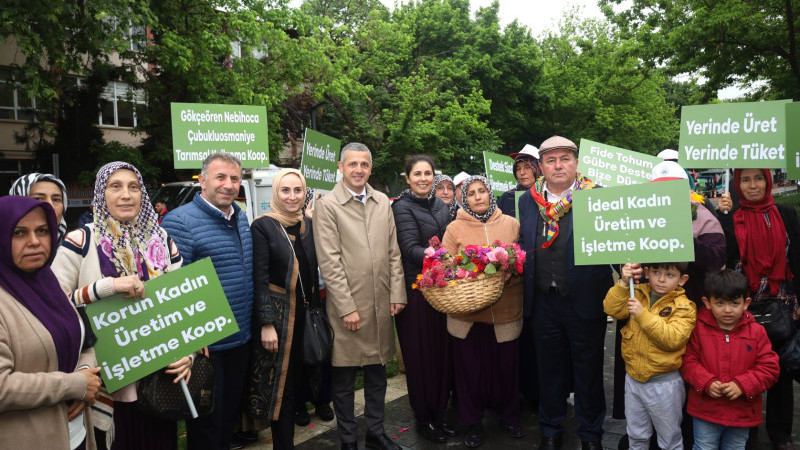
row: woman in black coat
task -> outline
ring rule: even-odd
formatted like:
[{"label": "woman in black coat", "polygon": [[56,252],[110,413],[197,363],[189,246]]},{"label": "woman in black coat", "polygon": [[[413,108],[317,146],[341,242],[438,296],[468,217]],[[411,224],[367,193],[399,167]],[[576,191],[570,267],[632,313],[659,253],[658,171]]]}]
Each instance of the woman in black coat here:
[{"label": "woman in black coat", "polygon": [[246,405],[248,414],[255,419],[270,420],[274,449],[294,449],[295,385],[304,382],[309,371],[313,387],[319,388],[319,370],[303,366],[303,336],[306,307],[319,304],[319,278],[311,222],[302,212],[306,190],[305,180],[296,169],[283,169],[274,176],[271,213],[261,216],[252,223],[253,247],[254,289],[253,334],[261,338],[253,339]]},{"label": "woman in black coat", "polygon": [[417,422],[417,432],[431,442],[443,444],[448,436],[455,436],[455,431],[443,424],[451,385],[450,342],[446,327],[446,315],[434,310],[426,301],[419,290],[412,287],[421,271],[429,239],[435,236],[441,239],[450,220],[449,208],[439,199],[429,195],[433,187],[434,175],[433,161],[428,156],[418,155],[410,158],[406,165],[406,180],[410,186],[392,203],[399,247],[401,251],[408,303],[403,313],[395,317],[396,327],[405,365],[409,400]]},{"label": "woman in black coat", "polygon": [[[773,182],[770,169],[736,169],[734,173],[734,188],[740,197],[739,208],[731,213],[732,203],[729,195],[724,194],[718,204],[720,212],[718,218],[726,235],[727,266],[745,274],[750,284],[750,294],[753,304],[766,301],[781,301],[795,319],[797,312],[797,294],[800,282],[800,224],[797,213],[791,206],[775,204],[772,195]],[[765,426],[769,437],[776,449],[793,449],[791,438],[793,418],[793,393],[792,378],[789,373],[782,371],[778,382],[767,391],[766,419]],[[772,345],[776,352],[784,344],[773,340]],[[755,442],[755,433],[751,431],[751,441]]]}]

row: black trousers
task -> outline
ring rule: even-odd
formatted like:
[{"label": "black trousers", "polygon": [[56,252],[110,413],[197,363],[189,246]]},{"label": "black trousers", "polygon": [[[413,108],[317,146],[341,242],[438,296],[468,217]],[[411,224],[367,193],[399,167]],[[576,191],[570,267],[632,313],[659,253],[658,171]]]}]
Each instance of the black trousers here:
[{"label": "black trousers", "polygon": [[[357,367],[332,367],[332,394],[334,407],[340,438],[343,443],[358,442],[358,427],[354,412],[354,389]],[[362,366],[364,376],[365,418],[367,433],[374,435],[384,434],[384,411],[387,383],[385,366],[378,364]]]},{"label": "black trousers", "polygon": [[244,344],[230,349],[210,352],[210,359],[215,371],[214,402],[213,412],[207,416],[186,421],[187,435],[187,445],[189,450],[229,450],[230,443],[237,417],[241,412],[241,404],[245,379],[248,372],[249,343]]}]

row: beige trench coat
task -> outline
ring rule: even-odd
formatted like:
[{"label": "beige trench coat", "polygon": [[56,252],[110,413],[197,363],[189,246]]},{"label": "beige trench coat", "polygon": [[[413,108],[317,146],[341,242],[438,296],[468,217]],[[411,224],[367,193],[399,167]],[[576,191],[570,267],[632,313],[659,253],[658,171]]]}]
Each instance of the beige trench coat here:
[{"label": "beige trench coat", "polygon": [[[313,228],[317,258],[327,290],[327,313],[335,334],[332,365],[340,367],[380,364],[385,365],[395,352],[393,323],[390,311],[390,303],[407,303],[401,257],[396,238],[395,223],[387,196],[367,185],[366,205],[352,197],[340,180],[333,190],[318,201],[314,213]],[[362,328],[354,332],[344,328],[342,317],[358,310]]]}]

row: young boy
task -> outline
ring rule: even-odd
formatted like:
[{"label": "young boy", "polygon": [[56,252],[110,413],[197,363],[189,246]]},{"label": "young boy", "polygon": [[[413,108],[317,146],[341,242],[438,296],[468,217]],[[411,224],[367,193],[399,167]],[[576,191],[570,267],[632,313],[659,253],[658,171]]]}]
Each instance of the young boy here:
[{"label": "young boy", "polygon": [[761,394],[777,381],[779,374],[779,358],[772,348],[763,326],[757,324],[746,310],[751,301],[747,295],[749,287],[747,277],[733,270],[726,269],[706,273],[704,288],[708,297],[701,297],[706,307],[698,312],[697,325],[690,339],[681,370],[683,377],[691,387],[686,411],[693,417],[695,449],[744,449],[750,428],[762,423],[762,405]]},{"label": "young boy", "polygon": [[683,448],[680,425],[682,417],[682,406],[686,395],[683,381],[678,370],[681,366],[683,354],[695,323],[696,305],[686,297],[682,287],[688,279],[686,272],[689,263],[652,263],[645,271],[649,282],[635,286],[635,298],[630,298],[629,283],[638,278],[642,270],[640,264],[624,264],[619,282],[609,290],[604,301],[605,313],[617,319],[630,319],[628,324],[621,330],[622,339],[621,350],[626,367],[625,388],[625,410],[630,450],[648,450],[653,427],[656,431],[659,449],[671,450]]}]

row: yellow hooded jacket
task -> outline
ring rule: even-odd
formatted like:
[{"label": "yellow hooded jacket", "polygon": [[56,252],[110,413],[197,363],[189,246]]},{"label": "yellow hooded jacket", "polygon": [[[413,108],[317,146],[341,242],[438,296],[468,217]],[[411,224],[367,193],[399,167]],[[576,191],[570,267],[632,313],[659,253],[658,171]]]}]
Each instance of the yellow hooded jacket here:
[{"label": "yellow hooded jacket", "polygon": [[[635,285],[635,296],[645,308],[621,329],[622,341],[621,346],[622,356],[626,366],[626,371],[631,378],[643,383],[654,377],[680,368],[682,364],[682,357],[696,321],[696,304],[687,298],[682,287],[666,294],[650,308],[650,284]],[[604,302],[604,309],[607,314],[619,320],[631,318],[628,309],[629,289],[616,283],[608,292]]]}]

